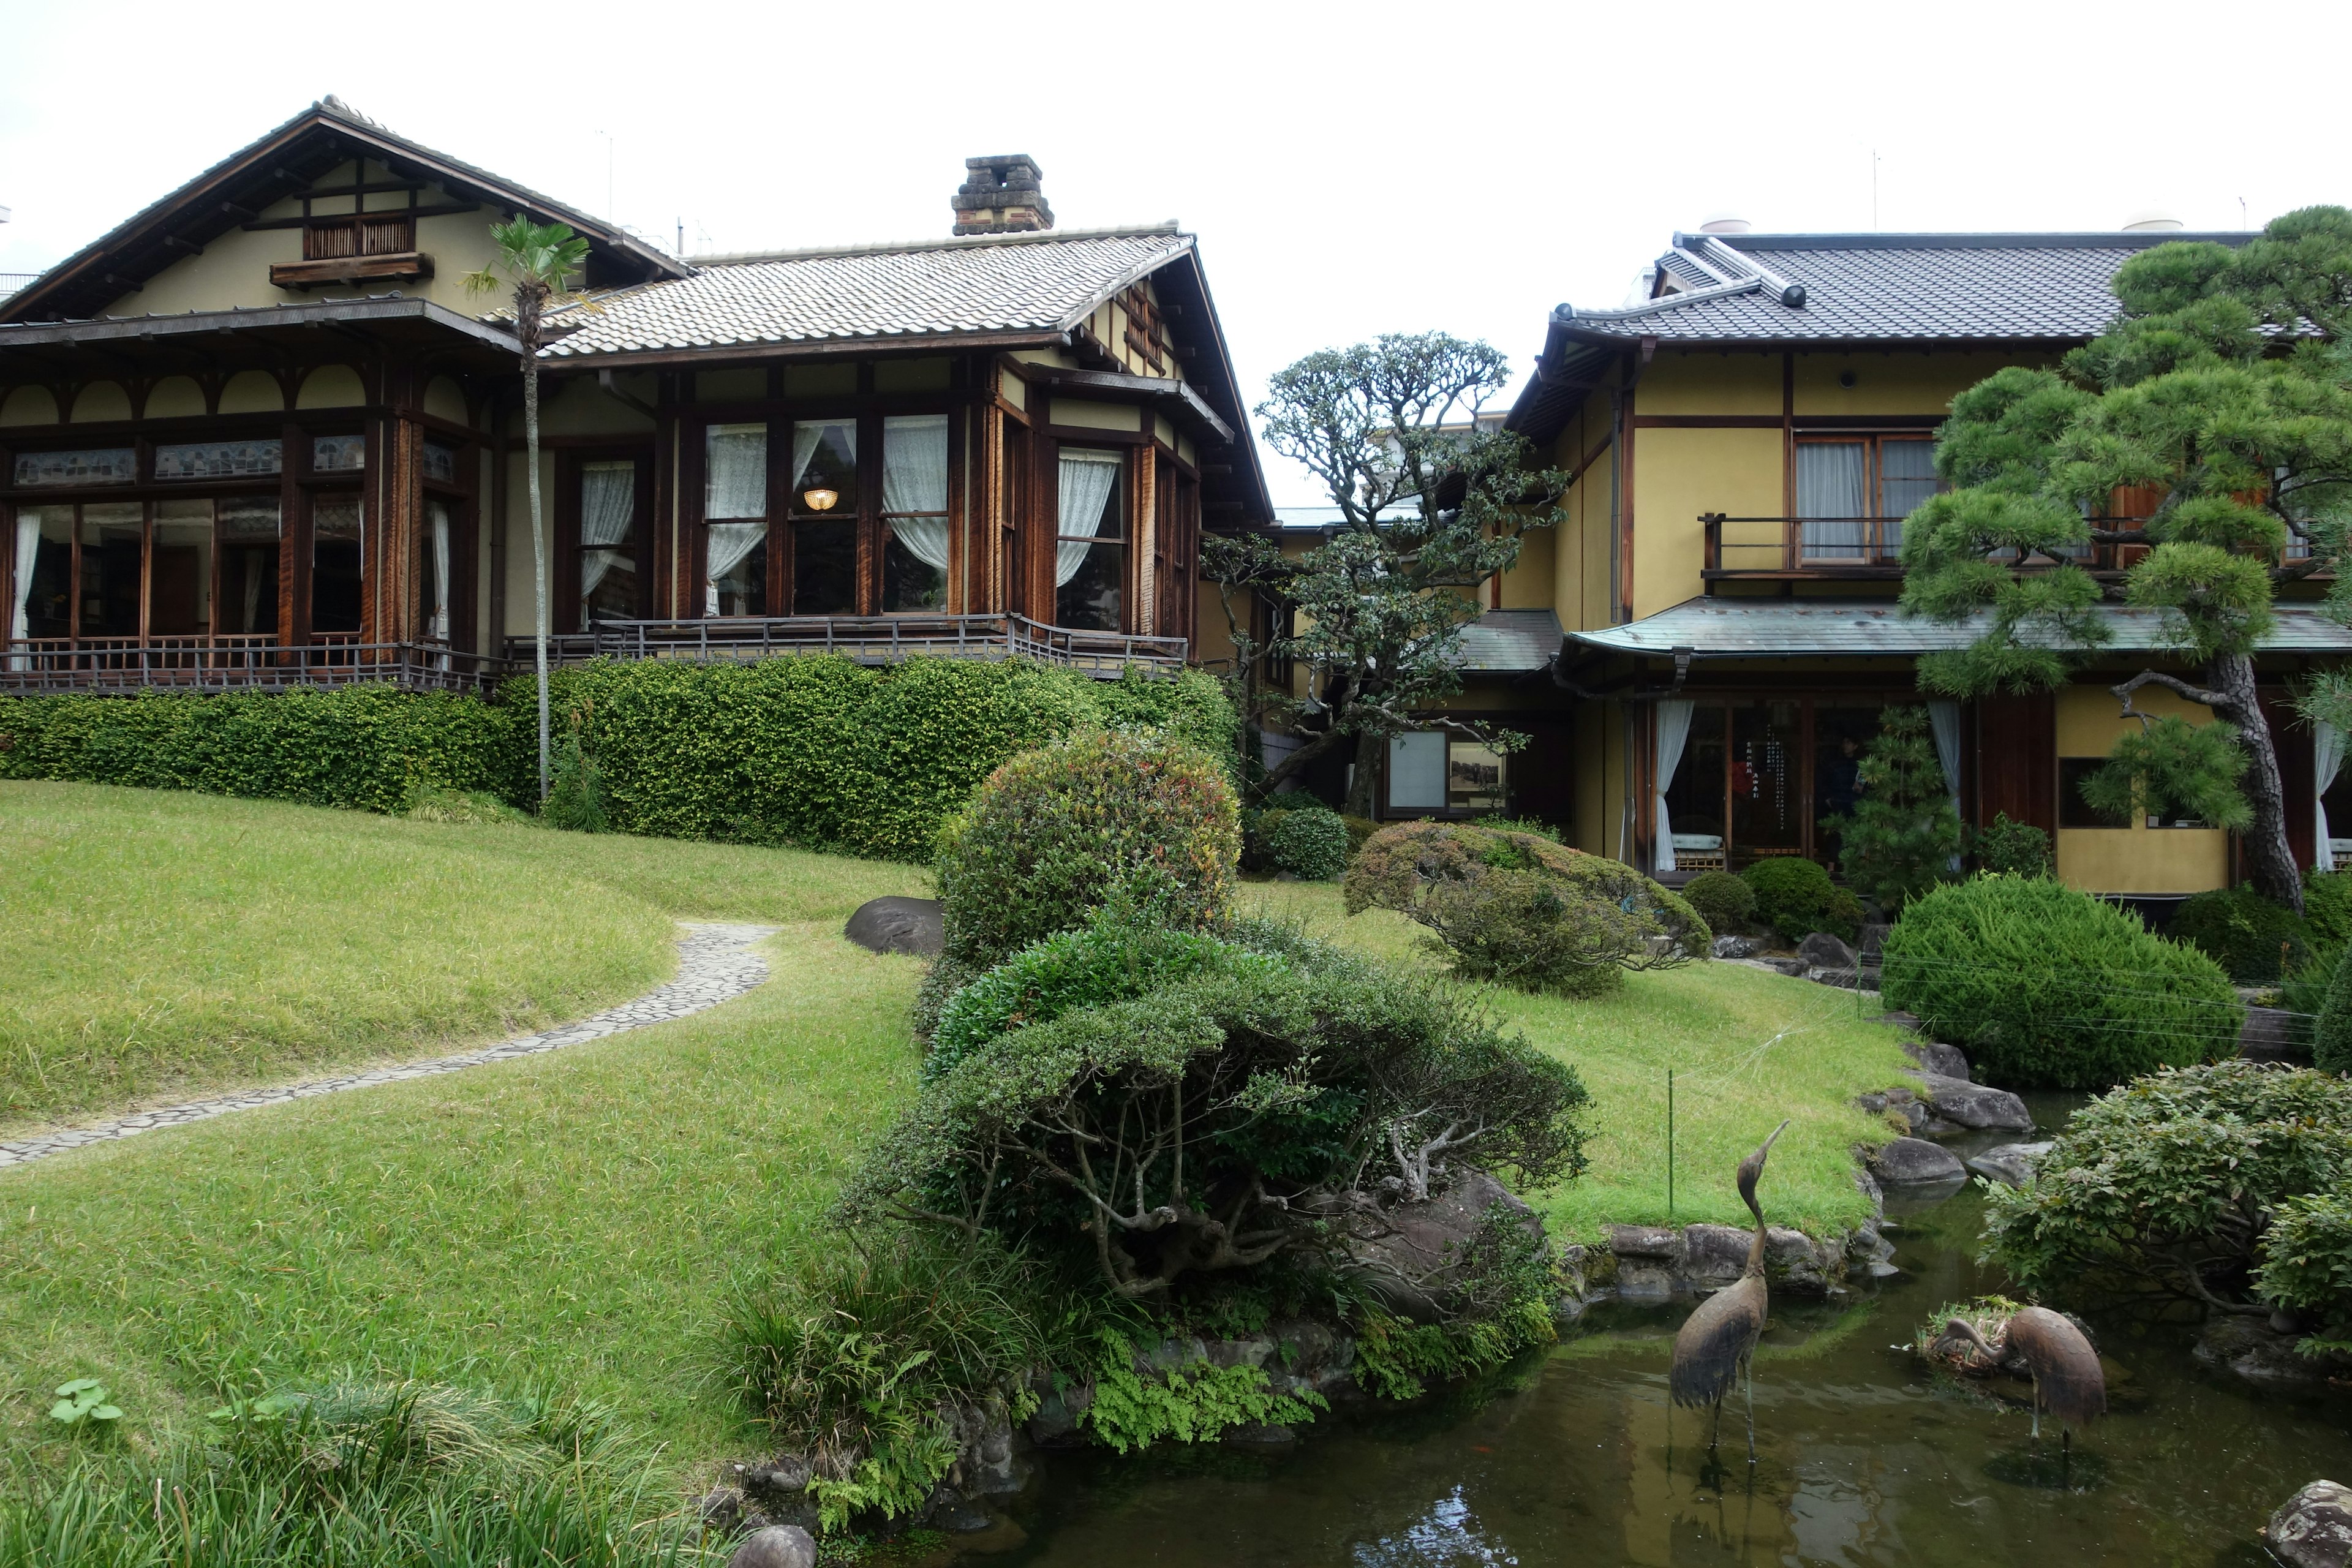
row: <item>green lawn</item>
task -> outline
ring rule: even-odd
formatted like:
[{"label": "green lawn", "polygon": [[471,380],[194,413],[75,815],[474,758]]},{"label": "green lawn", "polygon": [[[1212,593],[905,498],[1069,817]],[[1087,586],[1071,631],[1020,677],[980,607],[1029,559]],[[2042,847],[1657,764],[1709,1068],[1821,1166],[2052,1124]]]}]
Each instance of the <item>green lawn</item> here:
[{"label": "green lawn", "polygon": [[675,919],[808,920],[838,917],[875,892],[922,892],[923,871],[775,850],[543,831],[528,826],[423,823],[264,802],[54,783],[0,782],[0,1137],[37,1123],[377,1058],[420,1055],[580,1016],[658,984],[674,968]]},{"label": "green lawn", "polygon": [[[1492,1001],[1498,1022],[1574,1066],[1592,1096],[1591,1168],[1580,1181],[1536,1200],[1557,1235],[1589,1237],[1601,1223],[1749,1222],[1733,1184],[1737,1163],[1786,1116],[1793,1123],[1775,1145],[1759,1195],[1770,1221],[1818,1232],[1851,1226],[1870,1212],[1852,1179],[1853,1143],[1888,1137],[1886,1123],[1851,1106],[1856,1093],[1894,1084],[1909,1063],[1893,1030],[1859,1014],[1855,994],[1734,964],[1710,963],[1630,976],[1622,991],[1598,1001],[1570,1001],[1496,991]],[[1265,883],[1245,889],[1257,908],[1402,962],[1433,965],[1412,924],[1388,910],[1347,917],[1331,884]],[[1671,1217],[1666,1194],[1666,1073],[1675,1072],[1675,1192]]]}]

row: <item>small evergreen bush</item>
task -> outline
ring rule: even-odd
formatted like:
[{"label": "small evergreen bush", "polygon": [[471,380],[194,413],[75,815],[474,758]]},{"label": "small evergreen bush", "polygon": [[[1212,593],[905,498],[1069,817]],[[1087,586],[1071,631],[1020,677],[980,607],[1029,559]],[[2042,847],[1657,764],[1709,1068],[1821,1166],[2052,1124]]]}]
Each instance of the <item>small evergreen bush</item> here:
[{"label": "small evergreen bush", "polygon": [[945,957],[975,968],[988,968],[1045,937],[1086,924],[1098,909],[1114,904],[1181,931],[1213,931],[1229,919],[1239,850],[1238,815],[1232,788],[1223,766],[1196,747],[1167,735],[1093,731],[1015,757],[996,770],[942,832],[936,870],[945,927]]},{"label": "small evergreen bush", "polygon": [[1339,814],[1321,807],[1309,807],[1269,815],[1273,822],[1263,833],[1265,855],[1272,869],[1308,880],[1326,880],[1338,878],[1346,870],[1351,853],[1350,833]]},{"label": "small evergreen bush", "polygon": [[[2347,945],[2338,957],[2320,1005],[2313,1032],[2313,1064],[2322,1071],[2337,1074],[2352,1073],[2352,945]],[[2303,997],[2288,999],[2290,1005]]]},{"label": "small evergreen bush", "polygon": [[1936,748],[1926,708],[1898,705],[1883,710],[1880,732],[1866,749],[1859,765],[1860,794],[1850,816],[1824,818],[1823,832],[1836,837],[1843,873],[1856,892],[1874,899],[1891,912],[1939,882],[1953,879],[1951,865],[1960,847],[1962,830]]},{"label": "small evergreen bush", "polygon": [[1757,897],[1749,882],[1727,871],[1712,870],[1698,873],[1681,889],[1682,897],[1717,935],[1734,934],[1743,929],[1756,910]]},{"label": "small evergreen bush", "polygon": [[2352,872],[2311,871],[2305,876],[2305,918],[2315,951],[2332,952],[2352,942]]},{"label": "small evergreen bush", "polygon": [[597,763],[583,747],[577,732],[566,736],[561,744],[550,784],[550,792],[541,809],[541,820],[557,828],[589,833],[607,832],[611,826],[609,805]]},{"label": "small evergreen bush", "polygon": [[2307,1336],[2299,1347],[2305,1352],[2352,1353],[2352,1196],[2340,1189],[2300,1194],[2279,1202],[2262,1241],[2262,1264],[2252,1282],[2257,1296],[2316,1321],[2319,1332]]},{"label": "small evergreen bush", "polygon": [[2033,825],[2013,821],[2004,814],[1998,814],[1993,824],[1976,832],[1972,844],[1980,868],[1990,873],[2028,877],[2046,877],[2054,873],[2054,859],[2050,834]]},{"label": "small evergreen bush", "polygon": [[1755,893],[1753,919],[1792,943],[1821,931],[1851,943],[1857,939],[1863,914],[1859,902],[1850,891],[1837,887],[1822,866],[1806,858],[1789,856],[1759,859],[1738,873]]},{"label": "small evergreen bush", "polygon": [[2200,892],[2185,900],[2174,915],[2168,932],[2173,941],[2191,945],[2216,960],[2233,980],[2248,985],[2276,982],[2291,974],[2309,960],[2311,945],[2308,926],[2290,910],[2261,896],[2250,885]]},{"label": "small evergreen bush", "polygon": [[1964,1046],[1987,1081],[2012,1088],[2100,1089],[2160,1067],[2190,1065],[2233,1051],[2244,1013],[2225,973],[2204,953],[2150,934],[2135,916],[2052,879],[1980,875],[1968,882],[1941,887],[1907,905],[1885,941],[1882,992],[1886,1006],[1916,1014],[1929,1037]]},{"label": "small evergreen bush", "polygon": [[1369,841],[1348,872],[1345,903],[1351,915],[1371,907],[1390,908],[1427,928],[1459,975],[1535,991],[1578,996],[1596,994],[1621,984],[1623,971],[1669,966],[1706,956],[1712,932],[1686,901],[1622,863],[1566,847],[1549,838],[1462,823],[1425,820],[1391,825]]}]

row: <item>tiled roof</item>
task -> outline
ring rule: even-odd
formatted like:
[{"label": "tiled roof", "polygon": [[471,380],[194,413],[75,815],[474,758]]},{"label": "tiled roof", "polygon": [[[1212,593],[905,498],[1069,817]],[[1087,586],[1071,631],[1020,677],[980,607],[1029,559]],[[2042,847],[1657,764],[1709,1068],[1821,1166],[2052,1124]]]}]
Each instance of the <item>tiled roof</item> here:
[{"label": "tiled roof", "polygon": [[1543,670],[1561,648],[1563,631],[1556,612],[1547,609],[1488,610],[1462,630],[1457,667],[1466,671],[1483,673],[1522,673]]},{"label": "tiled roof", "polygon": [[2251,235],[2147,232],[2083,234],[1825,235],[1681,235],[1654,266],[1680,290],[1630,308],[1606,310],[1559,307],[1553,319],[1577,335],[1665,342],[2004,340],[2085,340],[2104,331],[2118,310],[2109,282],[2124,260],[2154,244],[2181,239],[2243,243]]},{"label": "tiled roof", "polygon": [[[1700,658],[1778,658],[1824,655],[1905,657],[1966,647],[1983,630],[1980,619],[1953,625],[1905,616],[1890,602],[1849,600],[1803,602],[1700,597],[1626,625],[1567,634],[1574,642],[1619,653],[1665,655],[1685,647]],[[2352,629],[2316,608],[2282,605],[2274,610],[2274,627],[2260,647],[2264,653],[2352,653]],[[2117,652],[2158,652],[2171,647],[2160,611],[2107,605],[2098,611],[2112,631],[2108,648]]]},{"label": "tiled roof", "polygon": [[1171,224],[1151,228],[992,236],[725,258],[701,267],[694,277],[630,289],[600,301],[601,311],[565,313],[584,322],[544,351],[552,359],[753,344],[961,334],[1066,331],[1084,319],[1101,300],[1192,248],[1193,239]]}]

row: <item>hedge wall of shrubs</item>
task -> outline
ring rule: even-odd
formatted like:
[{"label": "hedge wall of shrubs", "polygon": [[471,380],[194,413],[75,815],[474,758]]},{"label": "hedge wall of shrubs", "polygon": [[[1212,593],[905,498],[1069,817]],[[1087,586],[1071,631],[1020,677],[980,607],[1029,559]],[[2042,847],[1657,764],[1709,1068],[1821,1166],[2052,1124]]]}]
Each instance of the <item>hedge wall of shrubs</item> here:
[{"label": "hedge wall of shrubs", "polygon": [[[662,660],[593,663],[556,672],[551,703],[560,727],[578,726],[584,750],[595,761],[614,829],[652,836],[783,844],[902,860],[927,859],[940,828],[993,770],[1012,756],[1088,726],[1168,728],[1221,760],[1233,756],[1238,721],[1215,680],[1195,670],[1171,680],[1099,681],[1067,669],[1026,663],[918,658],[877,669],[822,654],[713,665]],[[531,794],[536,761],[528,743],[514,752],[507,793],[520,800]],[[527,713],[533,684],[528,677],[508,682],[502,705]]]},{"label": "hedge wall of shrubs", "polygon": [[384,812],[399,811],[415,792],[430,789],[509,792],[517,756],[533,767],[529,709],[501,709],[467,697],[367,686],[278,694],[151,694],[130,698],[72,694],[0,699],[0,776],[184,790]]}]

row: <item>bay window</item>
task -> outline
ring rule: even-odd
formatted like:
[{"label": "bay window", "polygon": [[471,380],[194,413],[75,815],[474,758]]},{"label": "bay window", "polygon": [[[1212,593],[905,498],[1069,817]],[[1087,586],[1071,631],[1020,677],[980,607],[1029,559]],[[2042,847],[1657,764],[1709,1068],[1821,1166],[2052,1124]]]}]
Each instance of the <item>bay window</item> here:
[{"label": "bay window", "polygon": [[767,615],[767,427],[764,424],[711,425],[706,433],[706,616]]},{"label": "bay window", "polygon": [[950,520],[948,508],[949,426],[947,415],[887,417],[883,422],[883,608],[886,612],[944,610],[947,604]]},{"label": "bay window", "polygon": [[792,615],[855,615],[858,609],[858,493],[857,421],[845,418],[794,423],[792,427],[792,475],[787,492],[787,513],[792,530]]}]

